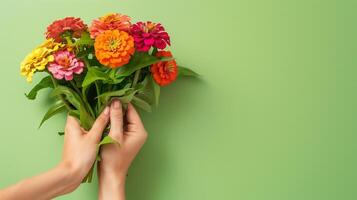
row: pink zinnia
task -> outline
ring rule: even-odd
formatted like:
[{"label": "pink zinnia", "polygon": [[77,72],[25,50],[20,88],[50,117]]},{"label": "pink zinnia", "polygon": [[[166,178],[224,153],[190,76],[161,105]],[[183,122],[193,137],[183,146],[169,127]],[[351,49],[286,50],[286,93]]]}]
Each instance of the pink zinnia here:
[{"label": "pink zinnia", "polygon": [[130,20],[132,19],[128,16],[117,13],[111,13],[97,19],[93,20],[91,25],[89,28],[90,34],[93,39],[98,35],[103,32],[107,30],[117,30],[124,31],[128,32],[130,28],[131,24]]},{"label": "pink zinnia", "polygon": [[150,50],[151,47],[155,47],[159,49],[163,49],[167,46],[165,45],[170,45],[170,39],[168,34],[160,23],[144,22],[139,22],[137,23],[132,25],[131,30],[132,35],[133,35],[136,47],[137,50],[145,52]]},{"label": "pink zinnia", "polygon": [[68,31],[71,32],[73,37],[78,38],[80,37],[82,33],[87,27],[80,18],[70,17],[66,17],[66,18],[54,21],[52,24],[47,27],[46,37],[47,39],[51,38],[55,39],[56,42],[61,42],[62,40],[61,36],[64,32]]},{"label": "pink zinnia", "polygon": [[84,64],[84,63],[77,58],[76,58],[74,53],[73,53],[66,50],[64,51],[58,51],[54,56],[54,60],[52,63],[51,62],[47,68],[53,75],[56,79],[63,79],[63,78],[68,81],[73,79],[73,74],[79,74],[83,72]]}]

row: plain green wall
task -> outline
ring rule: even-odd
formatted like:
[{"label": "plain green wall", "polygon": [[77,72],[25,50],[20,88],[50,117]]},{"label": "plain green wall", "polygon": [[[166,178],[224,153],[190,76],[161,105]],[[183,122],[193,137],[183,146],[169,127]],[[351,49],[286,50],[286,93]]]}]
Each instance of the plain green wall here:
[{"label": "plain green wall", "polygon": [[[356,73],[357,42],[356,25],[356,1],[330,0],[148,0],[1,0],[0,5],[0,87],[1,91],[0,102],[1,119],[0,134],[0,188],[26,177],[37,174],[54,166],[61,158],[62,138],[56,134],[64,126],[64,116],[54,118],[38,130],[37,126],[49,103],[47,99],[48,91],[41,93],[38,101],[28,101],[23,94],[31,88],[19,74],[19,65],[24,56],[34,47],[42,42],[45,29],[53,20],[67,16],[81,16],[88,24],[92,19],[110,12],[120,12],[132,16],[134,20],[150,20],[162,23],[171,35],[173,52],[179,63],[192,68],[202,75],[202,80],[182,79],[163,89],[159,108],[152,113],[141,113],[150,136],[148,141],[131,168],[127,183],[128,200],[325,200],[342,200],[357,199],[356,180],[357,176],[356,145],[357,116]],[[57,199],[96,199],[97,180],[91,184],[84,184],[74,193]]]}]

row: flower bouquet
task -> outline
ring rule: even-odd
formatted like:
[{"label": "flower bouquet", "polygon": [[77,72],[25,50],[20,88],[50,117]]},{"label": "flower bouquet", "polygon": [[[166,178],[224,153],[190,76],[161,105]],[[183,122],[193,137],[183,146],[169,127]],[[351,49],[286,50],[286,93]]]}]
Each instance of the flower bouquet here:
[{"label": "flower bouquet", "polygon": [[[69,17],[55,21],[47,27],[46,40],[25,57],[21,64],[21,74],[26,76],[28,82],[32,82],[33,74],[39,72],[43,72],[47,75],[34,86],[32,90],[26,94],[27,98],[32,100],[36,98],[38,92],[43,89],[48,88],[52,89],[53,104],[45,114],[41,122],[40,126],[47,120],[58,113],[67,112],[78,119],[84,129],[89,130],[96,118],[110,102],[112,98],[119,98],[124,107],[130,102],[135,106],[146,111],[150,112],[153,106],[157,106],[159,100],[160,88],[174,82],[178,76],[198,76],[195,72],[187,68],[178,66],[170,51],[165,50],[170,44],[170,38],[168,34],[160,23],[146,22],[131,23],[131,18],[123,14],[111,13],[94,20],[89,27],[79,18]],[[108,136],[103,136],[102,140],[98,147],[98,152],[101,144],[116,143]],[[91,182],[93,168],[84,181]],[[65,132],[59,132],[61,136]]]}]

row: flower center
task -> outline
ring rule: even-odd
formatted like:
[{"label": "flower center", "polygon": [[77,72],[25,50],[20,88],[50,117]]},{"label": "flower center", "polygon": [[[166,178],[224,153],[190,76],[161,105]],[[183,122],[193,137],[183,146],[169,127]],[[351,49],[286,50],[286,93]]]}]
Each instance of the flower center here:
[{"label": "flower center", "polygon": [[116,22],[119,22],[120,20],[120,19],[117,15],[113,14],[109,14],[107,15],[106,15],[100,18],[100,22],[101,21],[104,23],[108,24]]},{"label": "flower center", "polygon": [[171,62],[167,62],[166,65],[165,71],[170,73],[174,71],[174,64]]},{"label": "flower center", "polygon": [[155,28],[156,24],[151,22],[149,22],[145,25],[147,26],[144,26],[144,32],[147,33],[151,32],[154,28]]},{"label": "flower center", "polygon": [[121,44],[121,40],[120,39],[112,38],[109,40],[109,47],[111,51],[113,51],[117,49]]},{"label": "flower center", "polygon": [[70,59],[66,56],[62,57],[58,60],[58,64],[66,68],[70,67],[71,61],[70,63]]}]

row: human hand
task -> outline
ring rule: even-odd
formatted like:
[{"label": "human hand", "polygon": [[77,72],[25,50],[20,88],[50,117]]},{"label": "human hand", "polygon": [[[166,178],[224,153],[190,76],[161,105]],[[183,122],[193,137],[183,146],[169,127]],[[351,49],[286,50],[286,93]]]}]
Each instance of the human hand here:
[{"label": "human hand", "polygon": [[131,164],[137,154],[147,139],[147,133],[142,123],[139,115],[131,104],[128,105],[127,111],[125,117],[125,123],[123,117],[122,106],[119,100],[114,100],[111,105],[110,110],[110,118],[111,128],[109,134],[112,138],[120,143],[120,147],[112,144],[103,146],[101,150],[101,159],[98,170],[99,182],[99,199],[125,199],[124,190],[126,175]]},{"label": "human hand", "polygon": [[70,192],[77,188],[92,166],[95,160],[97,153],[97,145],[101,138],[103,132],[109,120],[109,114],[110,110],[108,106],[96,120],[91,130],[90,131],[86,131],[81,128],[79,123],[73,116],[68,116],[65,129],[63,156],[61,162],[54,168],[44,173],[21,181],[0,191],[0,199],[16,200],[19,199],[53,199],[53,198]]},{"label": "human hand", "polygon": [[72,191],[79,186],[81,182],[87,174],[95,161],[97,154],[97,146],[100,141],[102,134],[108,123],[110,110],[108,106],[100,115],[96,120],[93,125],[91,130],[85,131],[80,125],[77,119],[71,116],[68,116],[65,128],[64,144],[63,151],[62,159],[59,165],[65,172],[69,172],[71,179],[69,182],[68,192]]}]

